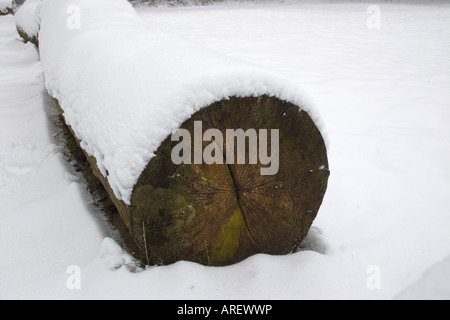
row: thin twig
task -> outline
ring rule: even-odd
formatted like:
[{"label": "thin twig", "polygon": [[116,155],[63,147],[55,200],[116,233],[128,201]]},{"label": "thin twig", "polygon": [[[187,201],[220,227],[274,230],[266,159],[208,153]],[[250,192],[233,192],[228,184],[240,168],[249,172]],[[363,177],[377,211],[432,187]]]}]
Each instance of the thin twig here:
[{"label": "thin twig", "polygon": [[145,228],[145,224],[143,221],[142,225],[143,229],[143,233],[145,249],[146,255],[147,263],[150,267],[150,263],[148,253],[147,244]]},{"label": "thin twig", "polygon": [[206,240],[204,240],[206,251],[208,261],[208,265],[211,266],[210,259],[208,251],[208,249],[207,245]]}]

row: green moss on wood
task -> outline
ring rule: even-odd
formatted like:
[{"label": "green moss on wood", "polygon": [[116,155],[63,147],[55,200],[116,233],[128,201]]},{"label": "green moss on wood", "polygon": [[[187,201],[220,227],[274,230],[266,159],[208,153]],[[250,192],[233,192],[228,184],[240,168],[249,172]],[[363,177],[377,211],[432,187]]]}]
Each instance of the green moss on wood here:
[{"label": "green moss on wood", "polygon": [[247,231],[242,211],[238,207],[234,214],[230,217],[229,221],[224,224],[221,231],[218,235],[216,241],[211,249],[211,259],[217,264],[225,264],[234,259],[237,251],[240,245],[241,232],[242,233]]}]

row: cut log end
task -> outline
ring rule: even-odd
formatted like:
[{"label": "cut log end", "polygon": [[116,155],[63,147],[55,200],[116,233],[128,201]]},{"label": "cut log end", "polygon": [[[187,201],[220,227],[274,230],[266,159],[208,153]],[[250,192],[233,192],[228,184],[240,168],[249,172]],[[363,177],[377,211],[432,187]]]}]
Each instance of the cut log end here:
[{"label": "cut log end", "polygon": [[[246,149],[245,164],[238,164],[237,154],[227,159],[225,152],[215,156],[224,158],[223,163],[208,164],[204,163],[194,164],[195,160],[192,154],[192,164],[174,164],[171,155],[178,142],[168,137],[161,145],[153,158],[144,171],[134,189],[130,209],[130,228],[136,242],[148,255],[151,263],[168,264],[181,260],[193,261],[208,265],[230,265],[258,253],[282,255],[293,251],[305,237],[318,211],[325,193],[329,174],[326,148],[321,134],[308,114],[294,105],[265,95],[259,98],[234,98],[218,102],[198,112],[182,125],[194,137],[196,132],[195,123],[201,121],[203,133],[210,129],[218,129],[226,137],[227,129],[260,130],[267,129],[268,134],[273,129],[279,130],[279,169],[272,175],[262,175],[260,171],[268,165],[252,164],[249,160],[255,150]],[[223,146],[214,150],[226,150],[232,144],[224,138]],[[214,147],[214,141],[203,141],[203,149]],[[271,151],[271,134],[267,137],[270,155]],[[195,149],[193,137],[191,149]]]},{"label": "cut log end", "polygon": [[[308,114],[292,104],[266,96],[258,98],[234,98],[218,102],[196,113],[180,127],[195,136],[195,123],[202,122],[202,134],[209,129],[218,129],[225,138],[227,129],[258,130],[265,129],[269,132],[273,129],[279,129],[279,170],[273,175],[261,175],[262,164],[250,164],[251,149],[246,149],[245,164],[237,164],[237,153],[233,161],[227,161],[225,154],[216,155],[223,158],[222,164],[193,164],[175,164],[172,160],[172,152],[178,143],[169,137],[163,142],[135,185],[130,206],[117,199],[107,181],[101,174],[94,158],[80,151],[80,155],[84,154],[91,170],[82,170],[89,177],[88,181],[99,179],[123,220],[123,227],[116,225],[129,248],[134,248],[134,255],[152,264],[166,265],[182,260],[217,266],[228,265],[241,261],[252,255],[260,253],[282,255],[294,251],[306,236],[322,202],[326,190],[329,173],[326,148],[321,134]],[[203,141],[203,150],[214,144],[210,141]],[[71,143],[72,148],[81,144],[75,137]],[[63,115],[63,111],[55,99],[57,110]],[[228,141],[224,140],[223,151],[227,148]],[[194,142],[192,138],[190,149],[195,150]],[[128,228],[129,234],[123,234]],[[275,150],[268,149],[268,154]]]}]

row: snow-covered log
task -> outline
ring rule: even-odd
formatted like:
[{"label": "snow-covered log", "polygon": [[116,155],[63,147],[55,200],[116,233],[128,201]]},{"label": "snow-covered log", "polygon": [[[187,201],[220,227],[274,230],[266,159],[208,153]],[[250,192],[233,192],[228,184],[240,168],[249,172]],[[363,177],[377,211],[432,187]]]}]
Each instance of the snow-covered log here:
[{"label": "snow-covered log", "polygon": [[[306,235],[321,205],[329,174],[326,149],[315,110],[299,88],[283,77],[247,62],[239,61],[150,27],[141,21],[131,5],[126,0],[45,0],[40,8],[39,48],[48,92],[57,102],[59,111],[90,162],[93,171],[103,184],[137,245],[151,264],[165,264],[186,260],[213,265],[225,265],[237,262],[257,253],[286,254],[295,249]],[[241,142],[244,147],[245,156],[227,153],[239,141],[227,133],[239,133],[239,128],[249,136]],[[207,155],[215,160],[208,162]]]},{"label": "snow-covered log", "polygon": [[4,15],[13,14],[14,14],[15,10],[17,6],[15,0],[0,0],[0,16]]}]

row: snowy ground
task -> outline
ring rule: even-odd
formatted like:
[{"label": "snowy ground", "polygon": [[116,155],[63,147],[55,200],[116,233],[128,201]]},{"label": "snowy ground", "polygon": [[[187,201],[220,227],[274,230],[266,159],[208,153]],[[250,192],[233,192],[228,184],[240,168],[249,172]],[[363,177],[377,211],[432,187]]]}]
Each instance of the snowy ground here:
[{"label": "snowy ground", "polygon": [[[91,299],[95,298],[190,299],[284,299],[347,298],[380,299],[430,297],[450,298],[450,167],[450,19],[450,5],[411,6],[380,3],[381,29],[368,29],[368,4],[292,4],[228,4],[202,8],[139,8],[140,15],[151,25],[229,55],[267,67],[288,76],[306,89],[315,100],[326,126],[331,174],[328,192],[307,242],[307,250],[281,257],[259,255],[231,267],[212,268],[184,262],[165,267],[153,267],[141,272],[131,272],[132,261],[107,237],[116,237],[92,203],[81,182],[66,163],[54,138],[55,130],[48,118],[52,113],[43,90],[43,80],[36,49],[17,40],[13,16],[0,17],[0,299],[19,298]],[[81,290],[69,290],[66,281],[72,277],[66,272],[73,264],[81,270]]]}]

